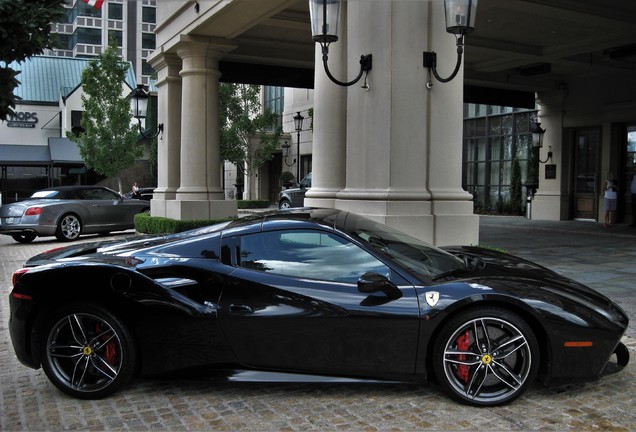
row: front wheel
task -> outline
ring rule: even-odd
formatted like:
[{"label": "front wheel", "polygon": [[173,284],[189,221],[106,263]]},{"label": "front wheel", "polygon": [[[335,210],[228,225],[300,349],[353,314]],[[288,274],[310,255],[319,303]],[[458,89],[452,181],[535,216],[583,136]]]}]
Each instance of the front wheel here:
[{"label": "front wheel", "polygon": [[111,395],[123,387],[133,375],[136,358],[136,351],[131,334],[117,316],[102,308],[88,304],[78,304],[66,307],[55,312],[45,325],[41,347],[42,366],[48,378],[61,391],[73,397],[81,399],[98,399]]},{"label": "front wheel", "polygon": [[77,239],[80,235],[82,230],[82,226],[79,217],[74,214],[69,213],[62,216],[63,217],[59,220],[57,230],[55,234],[56,238],[61,241],[71,241]]},{"label": "front wheel", "polygon": [[287,209],[291,208],[291,204],[290,201],[286,200],[281,200],[279,204],[279,209]]},{"label": "front wheel", "polygon": [[535,379],[539,368],[539,349],[535,335],[525,321],[518,316],[504,309],[487,307],[471,310],[460,314],[444,325],[435,343],[433,353],[433,366],[435,374],[443,389],[455,399],[467,404],[479,406],[492,406],[506,404],[520,396]]}]

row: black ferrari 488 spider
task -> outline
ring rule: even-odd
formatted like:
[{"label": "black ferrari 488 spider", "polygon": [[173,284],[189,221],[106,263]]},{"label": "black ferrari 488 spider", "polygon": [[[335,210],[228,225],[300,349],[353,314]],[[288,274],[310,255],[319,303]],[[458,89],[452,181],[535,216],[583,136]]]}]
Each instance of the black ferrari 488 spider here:
[{"label": "black ferrari 488 spider", "polygon": [[299,209],[251,216],[214,226],[173,235],[134,237],[121,242],[80,244],[43,253],[30,259],[14,276],[14,286],[10,298],[10,332],[18,359],[30,368],[42,367],[52,383],[65,393],[81,399],[102,398],[119,390],[136,374],[151,375],[193,368],[222,369],[238,375],[251,370],[283,381],[290,373],[319,381],[326,377],[438,383],[449,395],[462,402],[483,407],[507,403],[520,396],[537,377],[547,384],[596,379],[611,365],[625,366],[630,355],[620,340],[628,325],[627,315],[604,295],[536,264],[502,252],[476,247],[436,248],[376,222],[345,211],[329,209]]}]

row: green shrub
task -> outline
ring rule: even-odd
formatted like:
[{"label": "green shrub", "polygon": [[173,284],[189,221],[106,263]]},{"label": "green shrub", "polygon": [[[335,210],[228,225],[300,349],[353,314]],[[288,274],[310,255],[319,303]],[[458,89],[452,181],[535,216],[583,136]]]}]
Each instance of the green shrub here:
[{"label": "green shrub", "polygon": [[135,215],[134,222],[136,231],[140,233],[149,234],[164,234],[175,233],[197,228],[203,227],[235,219],[235,217],[206,220],[178,220],[162,217],[152,217],[148,212]]},{"label": "green shrub", "polygon": [[238,209],[242,209],[263,208],[268,208],[270,204],[268,200],[240,200],[242,201],[237,201],[237,202]]}]

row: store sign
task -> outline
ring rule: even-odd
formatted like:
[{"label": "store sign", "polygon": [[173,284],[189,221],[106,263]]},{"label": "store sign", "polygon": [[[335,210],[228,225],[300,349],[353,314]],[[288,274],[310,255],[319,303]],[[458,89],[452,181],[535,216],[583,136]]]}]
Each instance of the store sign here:
[{"label": "store sign", "polygon": [[8,121],[7,125],[8,127],[25,128],[35,128],[36,123],[38,122],[37,113],[35,112],[16,112],[15,115],[11,116]]}]

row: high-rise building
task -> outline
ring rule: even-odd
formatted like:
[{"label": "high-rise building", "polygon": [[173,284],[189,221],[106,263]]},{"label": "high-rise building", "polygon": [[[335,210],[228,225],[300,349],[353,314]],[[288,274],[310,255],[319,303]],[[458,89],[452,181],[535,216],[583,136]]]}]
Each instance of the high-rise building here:
[{"label": "high-rise building", "polygon": [[123,59],[131,62],[134,68],[134,72],[138,83],[149,84],[152,69],[146,60],[150,53],[156,48],[156,37],[154,32],[156,25],[156,0],[109,0],[104,2],[99,9],[92,6],[80,0],[68,0],[65,9],[66,13],[62,22],[53,23],[53,32],[57,33],[60,44],[59,48],[51,50],[46,50],[45,55],[72,57],[96,57],[107,47],[111,38],[116,40]]}]

